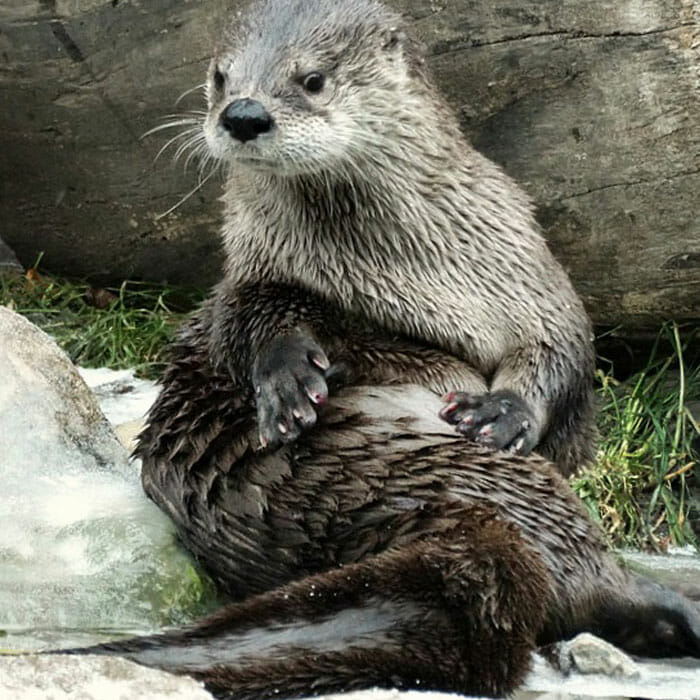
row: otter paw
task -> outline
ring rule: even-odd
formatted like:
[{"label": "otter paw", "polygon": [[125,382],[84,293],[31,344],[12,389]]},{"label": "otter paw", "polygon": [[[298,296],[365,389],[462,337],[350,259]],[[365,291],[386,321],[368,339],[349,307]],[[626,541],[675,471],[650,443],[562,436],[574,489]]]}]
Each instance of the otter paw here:
[{"label": "otter paw", "polygon": [[505,390],[500,390],[476,396],[465,392],[450,392],[443,399],[447,404],[439,413],[442,419],[455,426],[457,431],[469,439],[479,444],[495,449],[510,451],[519,454],[527,454],[536,446],[535,422],[533,414],[523,399],[512,392]]},{"label": "otter paw", "polygon": [[324,352],[318,344],[307,336],[299,334],[277,337],[260,351],[254,363],[252,377],[256,398],[259,435],[262,447],[295,440],[303,430],[314,425],[317,418],[315,407],[326,403],[328,399],[328,386],[324,375],[330,364]]}]

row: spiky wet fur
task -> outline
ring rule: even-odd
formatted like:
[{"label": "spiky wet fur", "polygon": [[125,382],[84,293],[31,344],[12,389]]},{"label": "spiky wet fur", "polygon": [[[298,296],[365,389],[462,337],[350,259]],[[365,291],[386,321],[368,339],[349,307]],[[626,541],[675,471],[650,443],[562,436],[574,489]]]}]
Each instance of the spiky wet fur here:
[{"label": "spiky wet fur", "polygon": [[139,448],[146,491],[170,514],[183,540],[232,598],[242,601],[189,630],[98,647],[96,653],[118,653],[138,662],[200,677],[220,697],[266,698],[281,694],[289,697],[375,686],[428,688],[484,695],[503,695],[522,682],[534,644],[547,644],[587,629],[637,654],[700,656],[700,617],[691,604],[672,592],[628,575],[608,554],[596,527],[555,467],[541,458],[494,453],[466,442],[436,417],[440,402],[433,389],[454,381],[470,369],[450,355],[409,341],[365,331],[337,309],[317,307],[312,299],[291,288],[260,285],[229,301],[229,328],[238,363],[246,361],[243,338],[260,345],[270,324],[299,329],[300,320],[325,330],[317,338],[347,371],[345,386],[335,390],[316,427],[281,449],[259,450],[253,391],[247,378],[211,361],[212,326],[222,332],[220,307],[212,298],[183,330]]}]

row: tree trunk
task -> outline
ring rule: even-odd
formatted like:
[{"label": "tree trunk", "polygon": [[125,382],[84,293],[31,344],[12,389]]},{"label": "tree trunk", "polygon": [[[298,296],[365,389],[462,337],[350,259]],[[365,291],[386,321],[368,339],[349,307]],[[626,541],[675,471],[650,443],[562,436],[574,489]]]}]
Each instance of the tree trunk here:
[{"label": "tree trunk", "polygon": [[[430,66],[474,144],[513,175],[532,195],[553,251],[566,264],[596,323],[642,327],[666,318],[693,319],[700,317],[700,41],[700,4],[692,0],[394,0],[429,46]],[[177,130],[140,138],[170,113],[201,107],[201,96],[194,94],[175,107],[177,96],[202,82],[212,49],[227,15],[245,3],[232,0],[64,0],[4,0],[0,12],[0,136],[2,189],[0,234],[28,265],[43,251],[43,265],[57,272],[111,279],[138,277],[208,285],[219,275],[217,180],[213,179],[172,213],[158,218],[198,183],[196,167],[171,166],[168,153],[154,164],[154,155]]]}]

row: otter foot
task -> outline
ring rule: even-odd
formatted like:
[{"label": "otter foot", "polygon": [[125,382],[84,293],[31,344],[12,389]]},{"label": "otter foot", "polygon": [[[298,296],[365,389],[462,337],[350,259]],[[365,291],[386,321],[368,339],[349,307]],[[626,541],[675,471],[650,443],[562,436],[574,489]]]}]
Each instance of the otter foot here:
[{"label": "otter foot", "polygon": [[506,390],[501,390],[481,395],[474,395],[464,392],[449,392],[443,399],[448,403],[440,412],[440,417],[449,423],[456,426],[456,430],[469,439],[479,444],[495,449],[510,451],[519,454],[528,454],[536,444],[534,415],[525,402],[514,393]]},{"label": "otter foot", "polygon": [[254,363],[252,374],[253,385],[256,393],[258,428],[262,447],[295,440],[300,435],[301,431],[314,425],[317,418],[315,406],[324,404],[328,398],[328,386],[324,375],[330,364],[324,352],[318,344],[310,338],[301,334],[276,337],[259,353]]}]

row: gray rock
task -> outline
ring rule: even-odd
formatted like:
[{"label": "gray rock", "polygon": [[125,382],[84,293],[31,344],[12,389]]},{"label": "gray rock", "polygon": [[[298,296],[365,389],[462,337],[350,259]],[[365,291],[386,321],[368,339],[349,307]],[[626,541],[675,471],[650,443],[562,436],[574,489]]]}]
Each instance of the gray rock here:
[{"label": "gray rock", "polygon": [[71,460],[70,469],[92,470],[108,466],[113,471],[127,474],[131,472],[126,453],[115,437],[111,427],[69,359],[51,338],[26,319],[4,307],[0,307],[0,415],[2,422],[0,445],[3,470],[16,474],[29,474],[36,469],[44,470],[62,460]]},{"label": "gray rock", "polygon": [[585,633],[579,635],[569,643],[568,648],[574,666],[581,674],[590,674],[597,673],[612,677],[638,678],[640,674],[637,664],[626,654],[611,644],[591,634]]},{"label": "gray rock", "polygon": [[212,696],[197,682],[190,678],[176,676],[156,670],[146,668],[121,658],[96,656],[46,656],[28,655],[13,657],[0,657],[0,697],[15,700],[129,700],[139,699],[150,700],[211,700]]},{"label": "gray rock", "polygon": [[582,634],[570,641],[559,644],[558,655],[560,662],[556,669],[540,655],[534,655],[533,669],[527,678],[523,687],[513,695],[512,700],[573,700],[593,698],[612,700],[637,697],[664,700],[697,700],[700,696],[700,661],[696,659],[666,659],[660,660],[632,659],[616,648],[590,634]]},{"label": "gray rock", "polygon": [[83,380],[56,343],[25,319],[0,306],[0,515],[0,631],[3,647],[17,650],[85,644],[134,633],[148,633],[165,625],[179,623],[206,609],[208,588],[193,565],[191,558],[179,547],[171,521],[142,494],[138,466],[131,462]]}]

